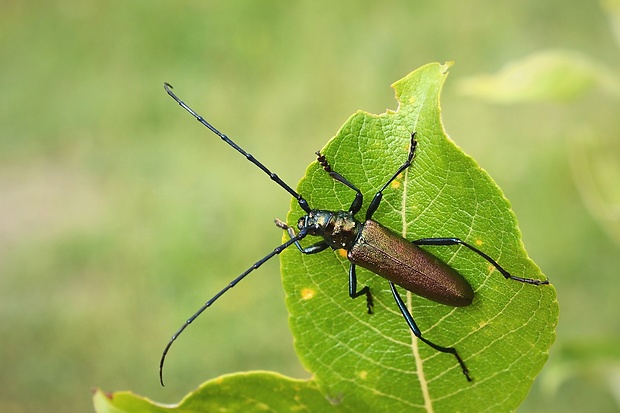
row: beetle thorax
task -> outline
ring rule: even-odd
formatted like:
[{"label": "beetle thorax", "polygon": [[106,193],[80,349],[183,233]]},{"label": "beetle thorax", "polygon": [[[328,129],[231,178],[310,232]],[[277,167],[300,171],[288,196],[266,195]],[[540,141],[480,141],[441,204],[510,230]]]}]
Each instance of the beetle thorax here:
[{"label": "beetle thorax", "polygon": [[345,211],[312,210],[309,214],[300,218],[298,222],[298,227],[300,230],[304,228],[308,228],[308,234],[323,237],[329,246],[334,249],[339,249],[343,248],[349,250],[354,243],[361,228],[362,224],[356,220],[351,212]]}]

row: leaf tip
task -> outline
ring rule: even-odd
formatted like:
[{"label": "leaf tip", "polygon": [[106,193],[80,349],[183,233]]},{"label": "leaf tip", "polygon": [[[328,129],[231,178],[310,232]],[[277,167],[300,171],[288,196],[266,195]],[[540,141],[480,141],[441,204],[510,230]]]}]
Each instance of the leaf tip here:
[{"label": "leaf tip", "polygon": [[440,64],[439,66],[441,73],[441,74],[446,75],[448,74],[449,68],[455,64],[455,62],[453,61],[447,61],[443,64]]}]

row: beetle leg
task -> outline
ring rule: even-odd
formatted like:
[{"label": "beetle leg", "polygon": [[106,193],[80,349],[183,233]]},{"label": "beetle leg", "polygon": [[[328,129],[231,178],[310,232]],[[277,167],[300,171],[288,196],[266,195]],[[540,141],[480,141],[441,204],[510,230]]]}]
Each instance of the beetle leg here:
[{"label": "beetle leg", "polygon": [[433,245],[438,246],[461,245],[471,250],[491,264],[507,279],[510,279],[521,282],[536,285],[544,285],[549,284],[549,280],[539,280],[528,278],[513,276],[498,263],[488,255],[477,248],[457,238],[426,238],[412,241],[415,245]]},{"label": "beetle leg", "polygon": [[411,330],[416,337],[437,351],[454,355],[458,362],[467,380],[471,382],[473,380],[469,374],[469,370],[455,348],[451,347],[446,347],[440,346],[424,338],[420,330],[416,324],[410,312],[407,308],[402,298],[396,289],[395,285],[391,282],[389,282],[395,300],[402,314]]},{"label": "beetle leg", "polygon": [[[322,251],[328,248],[330,246],[324,241],[320,241],[307,247],[302,247],[298,240],[294,242],[299,251],[305,254],[314,254]],[[288,234],[291,239],[297,238],[297,234],[295,234],[294,229],[288,225],[284,222],[276,218],[274,221],[277,227],[286,230]]]},{"label": "beetle leg", "polygon": [[323,169],[334,179],[339,182],[340,182],[356,192],[356,195],[354,200],[349,208],[349,212],[351,212],[354,216],[361,209],[363,202],[363,196],[360,190],[353,184],[339,173],[334,171],[324,155],[323,156],[319,151],[316,152],[317,160]]},{"label": "beetle leg", "polygon": [[357,290],[356,264],[351,263],[349,271],[349,296],[354,299],[365,294],[367,303],[368,314],[373,314],[372,309],[374,305],[371,293],[369,288],[367,285],[358,291]]},{"label": "beetle leg", "polygon": [[304,254],[315,254],[320,252],[328,248],[330,246],[324,241],[320,241],[307,247],[301,247],[301,246],[297,241],[296,245],[300,251]]},{"label": "beetle leg", "polygon": [[383,186],[375,195],[372,200],[370,204],[366,213],[366,220],[369,220],[377,209],[382,199],[383,192],[392,181],[397,178],[399,174],[400,174],[411,165],[414,156],[417,143],[415,139],[416,132],[411,133],[411,139],[410,148],[407,159],[399,168],[396,172]]}]

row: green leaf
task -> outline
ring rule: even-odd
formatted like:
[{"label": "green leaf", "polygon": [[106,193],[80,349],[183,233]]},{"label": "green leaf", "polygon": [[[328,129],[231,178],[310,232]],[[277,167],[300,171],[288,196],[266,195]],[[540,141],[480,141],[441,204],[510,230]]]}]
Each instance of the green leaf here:
[{"label": "green leaf", "polygon": [[459,84],[459,88],[462,94],[497,103],[511,103],[535,101],[568,101],[576,99],[597,88],[616,97],[620,97],[620,81],[606,66],[578,52],[562,50],[550,50],[533,54],[505,65],[497,74],[473,76],[463,80]]},{"label": "green leaf", "polygon": [[320,412],[330,408],[329,403],[318,390],[314,382],[307,380],[296,380],[271,372],[250,372],[223,376],[209,381],[203,384],[197,389],[186,396],[180,403],[173,405],[162,405],[129,392],[117,392],[113,394],[106,394],[99,390],[95,391],[94,400],[96,413],[119,413],[132,412],[157,413],[172,412],[195,413],[224,411],[237,412],[282,412],[286,411],[307,412]]},{"label": "green leaf", "polygon": [[[125,391],[108,395],[99,391],[93,396],[97,412],[298,411],[316,412],[341,411],[428,411],[441,412],[470,411],[512,411],[519,405],[547,358],[548,349],[554,341],[558,310],[553,286],[534,286],[506,280],[483,259],[462,247],[436,247],[431,250],[466,277],[477,295],[471,306],[458,309],[438,304],[404,292],[410,309],[425,337],[443,346],[455,346],[465,360],[475,381],[467,382],[453,356],[435,351],[415,338],[399,312],[385,280],[358,267],[358,283],[370,286],[375,302],[375,314],[367,315],[365,299],[352,300],[348,295],[348,262],[339,250],[305,256],[293,247],[281,253],[283,280],[296,349],[304,366],[314,375],[311,380],[295,380],[274,373],[258,372],[232,374],[206,382],[176,405],[160,405]],[[409,239],[454,236],[475,244],[518,277],[545,278],[525,252],[513,212],[499,188],[483,170],[445,135],[440,120],[439,96],[449,65],[430,64],[417,70],[393,85],[400,108],[380,115],[356,112],[322,151],[335,169],[361,188],[367,204],[374,194],[405,160],[413,130],[419,142],[413,165],[388,188],[374,218]],[[351,190],[330,178],[314,161],[298,187],[312,207],[331,210],[348,209],[354,195]],[[287,223],[294,225],[303,212],[293,200]]]},{"label": "green leaf", "polygon": [[[282,269],[296,350],[303,364],[314,376],[322,392],[345,411],[511,411],[519,405],[547,358],[547,352],[554,339],[558,313],[555,291],[552,286],[535,286],[507,280],[480,257],[462,247],[427,248],[460,272],[473,286],[477,297],[470,307],[453,308],[407,293],[410,310],[426,338],[441,345],[457,347],[476,381],[467,382],[454,358],[434,350],[414,338],[397,308],[386,280],[358,267],[358,284],[370,286],[375,302],[375,314],[367,315],[365,299],[351,300],[348,295],[348,262],[339,251],[306,256],[291,248],[282,254]],[[373,218],[410,240],[427,237],[457,237],[478,246],[516,276],[545,279],[524,250],[515,217],[501,191],[488,175],[446,136],[440,121],[439,94],[447,74],[448,65],[431,64],[421,68],[394,84],[399,110],[378,115],[361,112],[354,114],[322,151],[334,168],[362,190],[366,203],[406,159],[411,132],[417,132],[418,147],[413,165],[384,194],[384,198]],[[354,192],[331,178],[314,162],[298,186],[313,208],[336,210],[349,208]],[[292,226],[304,212],[293,201],[288,223]]]}]

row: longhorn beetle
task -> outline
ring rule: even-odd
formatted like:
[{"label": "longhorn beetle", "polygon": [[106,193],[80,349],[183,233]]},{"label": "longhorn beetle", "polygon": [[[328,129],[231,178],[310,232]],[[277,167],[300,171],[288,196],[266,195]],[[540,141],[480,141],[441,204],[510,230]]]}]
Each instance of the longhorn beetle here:
[{"label": "longhorn beetle", "polygon": [[[164,83],[164,89],[176,102],[196,119],[265,173],[277,184],[295,198],[305,213],[297,222],[298,233],[282,221],[276,220],[276,225],[286,231],[290,238],[254,264],[199,308],[170,339],[161,356],[159,372],[160,382],[163,387],[163,366],[168,351],[180,334],[205,310],[230,289],[264,263],[293,244],[304,254],[316,254],[328,248],[346,250],[349,261],[349,294],[351,298],[366,296],[368,313],[372,314],[373,302],[369,287],[357,288],[356,266],[361,266],[388,280],[394,299],[407,324],[416,337],[437,351],[451,354],[455,357],[468,381],[472,381],[468,368],[455,348],[441,346],[430,341],[423,336],[395,285],[399,285],[409,291],[439,303],[456,307],[468,306],[473,302],[474,294],[471,286],[458,272],[418,246],[439,246],[462,245],[484,259],[494,267],[507,279],[535,285],[549,284],[548,280],[538,280],[513,276],[492,258],[477,248],[458,238],[423,238],[410,242],[371,218],[381,203],[383,192],[395,178],[411,165],[417,147],[416,132],[412,133],[409,152],[406,160],[383,186],[377,191],[368,208],[363,222],[354,218],[363,205],[363,194],[354,184],[333,169],[323,154],[316,152],[319,164],[333,179],[343,184],[355,192],[355,197],[348,210],[332,211],[311,208],[305,198],[294,190],[255,158],[214,127],[176,96],[170,84]],[[299,242],[308,235],[319,236],[322,240],[304,248]]]}]

